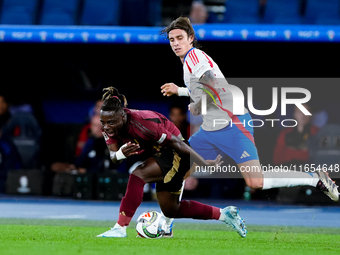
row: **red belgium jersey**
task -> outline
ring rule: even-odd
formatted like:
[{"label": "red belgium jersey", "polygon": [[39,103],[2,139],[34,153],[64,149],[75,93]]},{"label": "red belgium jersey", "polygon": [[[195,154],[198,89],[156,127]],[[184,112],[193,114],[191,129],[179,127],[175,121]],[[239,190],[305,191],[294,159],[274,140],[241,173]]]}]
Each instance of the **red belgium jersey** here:
[{"label": "red belgium jersey", "polygon": [[110,138],[106,132],[103,132],[103,135],[107,144],[109,145],[115,143],[117,143],[121,145],[128,142],[137,143],[140,145],[140,149],[139,153],[141,153],[145,150],[151,149],[155,146],[163,146],[171,139],[171,135],[179,136],[180,132],[179,129],[167,118],[163,115],[157,112],[145,110],[135,110],[124,108],[124,110],[127,116],[127,135],[124,137],[120,137],[117,139]]}]

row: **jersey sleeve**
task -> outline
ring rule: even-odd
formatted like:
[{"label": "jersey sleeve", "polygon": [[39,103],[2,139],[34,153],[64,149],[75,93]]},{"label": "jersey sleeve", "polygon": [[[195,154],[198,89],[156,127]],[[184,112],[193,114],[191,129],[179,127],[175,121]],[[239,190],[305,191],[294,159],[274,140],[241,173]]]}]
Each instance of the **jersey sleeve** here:
[{"label": "jersey sleeve", "polygon": [[157,118],[151,118],[149,119],[144,119],[143,122],[139,123],[135,122],[131,122],[135,129],[135,132],[137,132],[139,137],[144,140],[146,141],[150,141],[155,142],[160,145],[164,145],[165,144],[171,139],[172,133],[168,130],[161,124],[163,122]]},{"label": "jersey sleeve", "polygon": [[172,134],[167,130],[163,128],[160,131],[159,129],[158,135],[159,139],[156,141],[159,145],[163,145],[167,143],[171,138]]},{"label": "jersey sleeve", "polygon": [[202,51],[196,49],[192,49],[188,54],[185,61],[187,66],[189,70],[195,77],[200,78],[205,72],[209,70],[213,70],[213,64],[209,57]]}]

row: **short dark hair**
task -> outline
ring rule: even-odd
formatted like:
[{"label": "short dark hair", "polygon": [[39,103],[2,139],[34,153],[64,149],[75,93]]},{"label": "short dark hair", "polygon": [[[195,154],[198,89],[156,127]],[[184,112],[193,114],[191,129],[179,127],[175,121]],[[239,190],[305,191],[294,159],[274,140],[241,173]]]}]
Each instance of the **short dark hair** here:
[{"label": "short dark hair", "polygon": [[169,39],[168,34],[169,36],[169,32],[175,29],[179,29],[183,30],[187,33],[188,37],[193,36],[194,38],[192,43],[193,47],[198,48],[202,47],[201,46],[198,42],[196,37],[195,32],[190,22],[189,18],[181,16],[182,17],[179,17],[175,20],[171,22],[168,26],[164,28],[161,32],[162,35],[166,35],[167,39]]}]

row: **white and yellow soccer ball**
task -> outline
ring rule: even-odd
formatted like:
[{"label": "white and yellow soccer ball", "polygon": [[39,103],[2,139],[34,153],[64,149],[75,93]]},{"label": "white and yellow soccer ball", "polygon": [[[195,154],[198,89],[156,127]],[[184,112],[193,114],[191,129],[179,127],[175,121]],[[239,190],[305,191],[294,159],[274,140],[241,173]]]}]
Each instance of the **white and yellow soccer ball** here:
[{"label": "white and yellow soccer ball", "polygon": [[143,213],[138,217],[136,225],[136,229],[137,233],[140,237],[145,238],[155,239],[163,237],[163,236],[165,232],[166,223],[164,217],[161,213],[151,210],[153,211],[147,211]]}]

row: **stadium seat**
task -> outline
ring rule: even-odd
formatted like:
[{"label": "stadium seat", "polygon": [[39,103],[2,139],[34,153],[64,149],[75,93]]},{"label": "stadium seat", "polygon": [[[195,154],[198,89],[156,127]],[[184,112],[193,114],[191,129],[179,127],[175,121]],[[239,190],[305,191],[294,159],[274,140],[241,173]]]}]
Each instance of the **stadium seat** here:
[{"label": "stadium seat", "polygon": [[45,0],[43,4],[41,17],[40,24],[45,25],[74,25],[76,20],[78,5],[78,0],[69,0],[65,1],[55,0]]},{"label": "stadium seat", "polygon": [[123,0],[121,7],[121,25],[126,26],[157,26],[161,25],[162,17],[162,0]]},{"label": "stadium seat", "polygon": [[0,24],[8,24],[29,25],[34,23],[34,22],[36,11],[38,0],[4,0],[3,2],[1,18]]},{"label": "stadium seat", "polygon": [[257,23],[259,22],[259,18],[258,11],[259,5],[258,1],[254,0],[230,0],[226,1],[226,10],[224,22],[229,23]]},{"label": "stadium seat", "polygon": [[338,0],[308,0],[307,2],[305,19],[305,23],[310,24],[335,25],[339,25],[340,23],[340,1]]},{"label": "stadium seat", "polygon": [[86,0],[85,3],[82,15],[81,21],[81,25],[119,25],[120,13],[120,8],[121,0]]},{"label": "stadium seat", "polygon": [[4,137],[8,137],[13,143],[15,145],[21,159],[22,164],[23,168],[29,169],[32,168],[37,168],[39,164],[40,151],[41,129],[35,117],[30,113],[21,112],[13,115],[10,121],[3,130]]},{"label": "stadium seat", "polygon": [[265,7],[265,11],[264,16],[262,21],[265,23],[286,24],[299,24],[302,22],[301,18],[299,14],[299,9],[300,5],[299,0],[276,0],[274,1],[268,1]]}]

